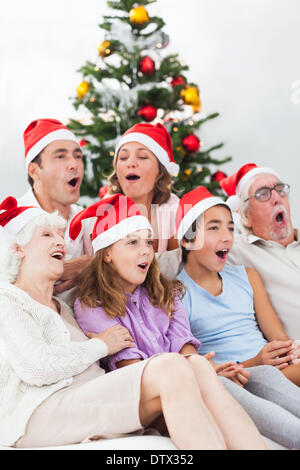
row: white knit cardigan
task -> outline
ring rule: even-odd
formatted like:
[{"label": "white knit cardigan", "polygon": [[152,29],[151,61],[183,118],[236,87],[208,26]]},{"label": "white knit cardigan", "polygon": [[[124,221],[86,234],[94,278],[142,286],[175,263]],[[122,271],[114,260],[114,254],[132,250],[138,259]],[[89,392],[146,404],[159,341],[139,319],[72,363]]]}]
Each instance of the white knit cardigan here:
[{"label": "white knit cardigan", "polygon": [[107,344],[97,338],[77,342],[71,341],[70,334],[63,321],[55,311],[37,302],[22,290],[8,283],[0,283],[0,444],[10,446],[14,444],[24,433],[30,416],[40,403],[57,390],[72,384],[74,375],[79,374],[99,359],[106,356],[108,352]]}]

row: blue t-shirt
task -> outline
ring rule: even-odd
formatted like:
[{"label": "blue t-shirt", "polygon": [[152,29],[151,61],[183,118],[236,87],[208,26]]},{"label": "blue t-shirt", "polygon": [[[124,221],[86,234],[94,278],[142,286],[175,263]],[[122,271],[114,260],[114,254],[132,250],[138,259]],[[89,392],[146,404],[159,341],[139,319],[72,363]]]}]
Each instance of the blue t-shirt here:
[{"label": "blue t-shirt", "polygon": [[253,292],[244,266],[226,266],[223,271],[219,273],[222,279],[222,294],[214,296],[198,285],[183,269],[177,277],[186,287],[187,291],[182,301],[188,313],[192,332],[195,337],[201,342],[200,354],[205,354],[211,351],[215,351],[215,356],[213,360],[217,363],[224,363],[230,361],[244,361],[253,357],[259,352],[266,343],[257,323],[253,306]]}]

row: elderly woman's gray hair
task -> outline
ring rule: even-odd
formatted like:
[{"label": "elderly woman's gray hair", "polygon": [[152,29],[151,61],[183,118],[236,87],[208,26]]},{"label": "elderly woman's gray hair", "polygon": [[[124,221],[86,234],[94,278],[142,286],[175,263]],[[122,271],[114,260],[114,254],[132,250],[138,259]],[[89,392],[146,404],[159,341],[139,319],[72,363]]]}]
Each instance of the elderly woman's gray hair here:
[{"label": "elderly woman's gray hair", "polygon": [[4,227],[0,232],[0,281],[14,283],[17,279],[21,263],[21,258],[16,250],[16,246],[25,246],[31,239],[37,226],[50,226],[65,229],[67,224],[64,218],[59,215],[58,212],[50,213],[44,213],[46,214],[39,215],[25,225],[16,235],[12,235],[7,232]]}]

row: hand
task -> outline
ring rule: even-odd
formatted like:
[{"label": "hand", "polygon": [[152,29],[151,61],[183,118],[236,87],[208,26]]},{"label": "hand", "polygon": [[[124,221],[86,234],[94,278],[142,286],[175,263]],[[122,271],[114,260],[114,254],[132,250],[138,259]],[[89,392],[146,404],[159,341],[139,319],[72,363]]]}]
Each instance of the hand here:
[{"label": "hand", "polygon": [[92,332],[87,332],[87,337],[92,338],[96,338],[101,340],[107,344],[108,350],[108,355],[114,354],[126,348],[130,347],[134,347],[136,346],[131,336],[126,328],[118,324],[108,328],[101,333],[97,334]]},{"label": "hand", "polygon": [[75,286],[77,277],[90,261],[92,258],[87,255],[83,255],[82,257],[76,258],[71,259],[64,262],[64,271],[60,280],[59,279],[60,283],[54,286],[54,294],[58,294],[70,289]]},{"label": "hand", "polygon": [[283,369],[288,366],[292,358],[293,342],[290,340],[284,341],[274,340],[264,346],[257,355],[256,358],[259,364],[270,365],[274,366],[279,369]]},{"label": "hand", "polygon": [[226,377],[231,380],[238,385],[243,387],[247,382],[249,378],[250,374],[249,371],[248,371],[244,369],[242,364],[238,364],[232,361],[222,364],[215,364],[215,370],[217,374],[218,375]]}]

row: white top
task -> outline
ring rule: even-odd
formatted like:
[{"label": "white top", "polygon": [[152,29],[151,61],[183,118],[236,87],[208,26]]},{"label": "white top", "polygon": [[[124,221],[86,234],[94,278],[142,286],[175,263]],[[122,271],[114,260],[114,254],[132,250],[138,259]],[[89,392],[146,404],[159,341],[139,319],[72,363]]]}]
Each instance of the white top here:
[{"label": "white top", "polygon": [[179,198],[175,194],[171,193],[168,201],[160,205],[156,204],[152,204],[151,209],[151,224],[153,228],[154,232],[154,238],[158,238],[159,242],[158,247],[158,252],[160,253],[166,251],[167,249],[169,239],[175,236],[176,232],[175,218],[177,209],[179,204]]},{"label": "white top", "polygon": [[286,247],[274,241],[270,240],[266,241],[256,236],[250,231],[242,227],[242,234],[236,234],[234,244],[229,254],[228,260],[228,264],[241,265],[255,269],[261,276],[273,307],[281,321],[286,332],[290,339],[300,339],[300,233],[297,229],[295,232],[296,240]]},{"label": "white top", "polygon": [[24,434],[27,423],[31,415],[38,405],[54,392],[72,384],[74,375],[79,374],[108,353],[107,345],[102,341],[96,338],[83,341],[71,341],[70,334],[64,322],[58,313],[34,300],[24,291],[9,283],[0,283],[0,445],[11,446]]}]

